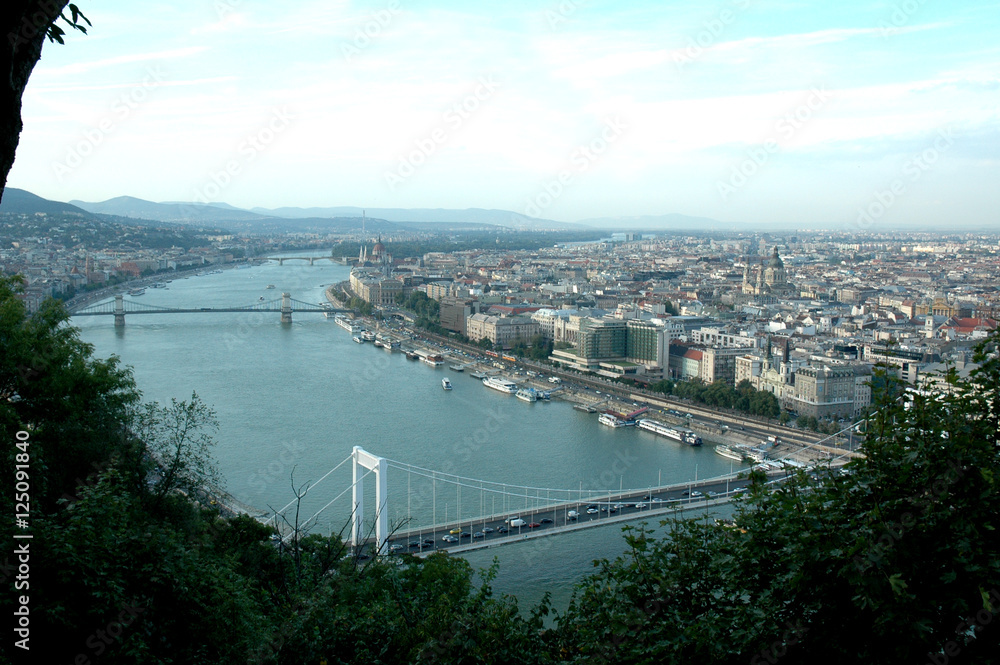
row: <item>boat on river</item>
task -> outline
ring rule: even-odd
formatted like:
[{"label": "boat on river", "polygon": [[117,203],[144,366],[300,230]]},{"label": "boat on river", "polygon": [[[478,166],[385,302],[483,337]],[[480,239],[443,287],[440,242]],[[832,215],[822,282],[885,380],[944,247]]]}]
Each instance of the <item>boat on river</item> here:
[{"label": "boat on river", "polygon": [[488,377],[483,379],[483,385],[494,390],[495,390],[509,394],[515,394],[517,391],[517,384],[511,381],[497,377]]}]

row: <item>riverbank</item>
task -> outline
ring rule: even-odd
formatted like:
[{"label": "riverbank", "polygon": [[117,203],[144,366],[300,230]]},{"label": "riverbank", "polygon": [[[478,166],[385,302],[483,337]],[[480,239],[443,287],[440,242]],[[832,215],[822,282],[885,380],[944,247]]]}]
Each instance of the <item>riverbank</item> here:
[{"label": "riverbank", "polygon": [[[642,407],[650,408],[649,416],[671,425],[693,430],[709,444],[741,444],[755,446],[777,438],[778,444],[771,447],[775,455],[805,465],[824,463],[836,458],[849,459],[860,454],[851,450],[849,441],[835,437],[827,437],[744,414],[732,413],[712,409],[599,377],[579,375],[571,370],[522,359],[500,362],[494,358],[485,357],[483,349],[419,329],[412,329],[400,324],[387,325],[370,317],[358,317],[367,327],[387,330],[388,334],[397,334],[402,344],[411,343],[439,354],[449,363],[468,366],[466,371],[499,376],[513,381],[523,387],[531,387],[592,413],[607,411],[625,414]],[[350,290],[345,281],[328,287],[325,292],[327,301],[340,309],[346,305],[337,295]],[[558,386],[546,381],[551,376],[562,381]]]}]

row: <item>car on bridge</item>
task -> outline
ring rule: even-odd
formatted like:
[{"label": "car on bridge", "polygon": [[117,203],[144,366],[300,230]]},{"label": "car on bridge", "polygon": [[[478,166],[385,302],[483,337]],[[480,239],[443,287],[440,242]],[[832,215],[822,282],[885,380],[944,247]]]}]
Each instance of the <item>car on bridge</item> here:
[{"label": "car on bridge", "polygon": [[459,542],[459,538],[451,534],[447,534],[440,539],[444,542],[455,543]]},{"label": "car on bridge", "polygon": [[540,520],[541,525],[542,524],[552,524],[553,520],[550,518],[544,518]]}]

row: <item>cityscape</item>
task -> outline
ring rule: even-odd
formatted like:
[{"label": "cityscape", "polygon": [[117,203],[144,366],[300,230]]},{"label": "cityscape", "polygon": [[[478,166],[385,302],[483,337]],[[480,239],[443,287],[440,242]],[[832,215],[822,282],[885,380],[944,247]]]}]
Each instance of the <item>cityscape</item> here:
[{"label": "cityscape", "polygon": [[15,0],[0,15],[0,283],[0,507],[0,603],[6,617],[0,664],[470,665],[906,663],[1000,665],[1000,189],[997,185],[1000,14],[989,0],[802,3],[740,0],[612,3],[598,0],[486,3],[384,0],[160,2]]}]

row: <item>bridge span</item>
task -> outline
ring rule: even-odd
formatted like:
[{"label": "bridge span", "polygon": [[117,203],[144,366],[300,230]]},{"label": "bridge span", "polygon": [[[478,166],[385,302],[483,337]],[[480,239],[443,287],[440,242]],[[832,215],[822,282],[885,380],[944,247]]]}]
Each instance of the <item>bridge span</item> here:
[{"label": "bridge span", "polygon": [[130,316],[135,315],[191,313],[196,314],[238,312],[272,312],[280,315],[280,323],[291,323],[293,312],[332,313],[345,313],[353,311],[348,309],[336,308],[330,305],[309,303],[291,298],[290,293],[283,293],[280,299],[274,299],[241,306],[184,308],[168,307],[126,300],[122,294],[115,295],[114,299],[90,305],[71,312],[71,316],[113,316],[115,327],[124,327],[126,314]]},{"label": "bridge span", "polygon": [[[448,474],[380,457],[356,446],[348,457],[309,488],[311,492],[335,470],[349,461],[353,462],[353,481],[305,522],[313,525],[317,516],[350,491],[350,544],[356,553],[384,555],[406,552],[417,555],[426,555],[436,551],[462,552],[516,543],[531,539],[630,521],[665,518],[685,511],[708,508],[730,502],[746,490],[749,481],[744,475],[748,469],[719,477],[651,487],[613,490],[556,489],[511,485]],[[488,495],[492,495],[493,510],[479,512],[477,517],[466,517],[461,508],[461,497],[451,508],[459,518],[447,519],[448,505],[439,497],[438,483],[474,494],[466,505],[486,507]],[[409,511],[411,498],[423,505],[423,511],[431,516],[426,525],[390,529],[390,516],[394,514],[396,523],[413,524]],[[387,478],[391,468],[393,474],[407,474],[406,491],[393,507],[390,501]],[[783,466],[776,460],[766,472],[772,483],[779,483],[800,466]],[[375,493],[374,515],[366,515],[364,484],[368,476],[374,476]],[[410,492],[410,476],[431,480],[432,489]],[[292,503],[264,522],[277,520]],[[436,520],[443,506],[446,519]],[[834,462],[841,465],[849,460],[845,457]]]}]

